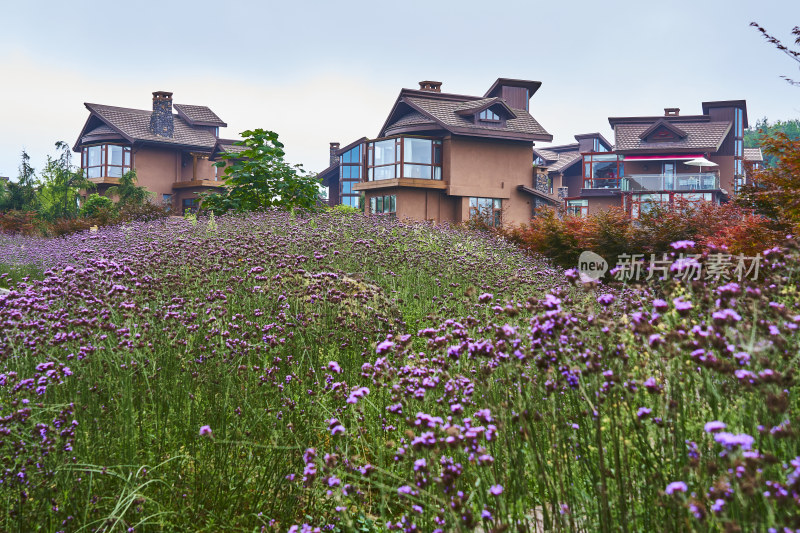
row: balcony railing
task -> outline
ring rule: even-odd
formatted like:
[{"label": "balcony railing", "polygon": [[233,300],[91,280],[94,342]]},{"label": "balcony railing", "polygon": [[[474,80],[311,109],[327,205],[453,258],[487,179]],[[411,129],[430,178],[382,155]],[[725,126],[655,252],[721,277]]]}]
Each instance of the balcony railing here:
[{"label": "balcony railing", "polygon": [[624,191],[678,191],[701,190],[712,190],[719,189],[719,176],[715,173],[691,173],[689,174],[676,174],[672,175],[656,174],[633,174],[625,176],[621,179],[621,189]]}]

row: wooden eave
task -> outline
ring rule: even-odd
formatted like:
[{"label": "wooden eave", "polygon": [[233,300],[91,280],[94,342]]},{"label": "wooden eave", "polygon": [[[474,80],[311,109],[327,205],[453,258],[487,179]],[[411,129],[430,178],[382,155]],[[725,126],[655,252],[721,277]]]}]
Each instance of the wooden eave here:
[{"label": "wooden eave", "polygon": [[197,188],[208,187],[212,188],[225,187],[225,181],[205,180],[191,180],[189,181],[176,182],[172,184],[172,189],[178,189]]},{"label": "wooden eave", "polygon": [[412,178],[395,178],[390,179],[357,183],[353,185],[353,190],[362,191],[391,188],[415,188],[445,190],[447,187],[447,183],[441,180],[435,180]]},{"label": "wooden eave", "polygon": [[85,103],[84,105],[90,110],[90,114],[85,123],[75,143],[72,148],[74,152],[80,152],[81,143],[81,139],[86,135],[89,125],[93,118],[96,119],[113,130],[125,140],[131,144],[134,144],[135,140],[127,135],[118,128],[104,120],[103,118],[96,114],[87,107],[89,106]]}]

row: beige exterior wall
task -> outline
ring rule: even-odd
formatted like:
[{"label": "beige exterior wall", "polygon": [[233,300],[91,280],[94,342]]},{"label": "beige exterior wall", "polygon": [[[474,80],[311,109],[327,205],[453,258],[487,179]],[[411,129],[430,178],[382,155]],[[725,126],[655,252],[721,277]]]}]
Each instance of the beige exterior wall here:
[{"label": "beige exterior wall", "polygon": [[479,139],[464,137],[454,137],[445,140],[443,155],[443,176],[448,185],[447,193],[452,196],[461,198],[457,216],[459,222],[469,219],[469,197],[498,198],[502,200],[503,210],[503,221],[505,225],[514,225],[528,222],[532,215],[532,199],[529,195],[518,190],[519,185],[534,187],[532,162],[533,156],[531,143]]},{"label": "beige exterior wall", "polygon": [[180,155],[175,150],[151,147],[139,147],[133,149],[133,167],[136,172],[139,185],[157,194],[159,201],[163,194],[172,194],[172,185],[178,178],[181,169],[180,164]]},{"label": "beige exterior wall", "polygon": [[588,211],[590,215],[594,214],[612,207],[622,207],[622,199],[620,195],[616,197],[610,197],[588,198]]}]

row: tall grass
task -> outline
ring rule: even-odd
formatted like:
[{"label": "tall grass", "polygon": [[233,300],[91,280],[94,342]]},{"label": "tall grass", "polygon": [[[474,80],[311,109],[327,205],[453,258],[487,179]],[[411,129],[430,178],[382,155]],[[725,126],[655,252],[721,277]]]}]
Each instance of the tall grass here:
[{"label": "tall grass", "polygon": [[[1,431],[0,530],[25,531],[34,523],[44,531],[222,531],[289,530],[293,525],[332,530],[537,530],[626,531],[742,528],[746,530],[794,524],[793,500],[763,495],[768,479],[792,491],[790,461],[800,454],[794,428],[782,422],[797,414],[793,368],[797,363],[797,269],[795,252],[772,252],[760,279],[720,291],[721,283],[665,283],[658,292],[694,306],[655,302],[647,289],[572,286],[565,274],[499,240],[476,233],[341,214],[271,214],[132,224],[54,240],[5,240],[0,247],[19,264],[43,265],[41,281],[13,282],[14,292],[0,298]],[[723,446],[703,426],[712,419],[727,423],[728,431],[756,436],[753,446]],[[664,493],[674,480],[686,482],[689,492]],[[722,309],[736,310],[740,319],[712,317]]]}]

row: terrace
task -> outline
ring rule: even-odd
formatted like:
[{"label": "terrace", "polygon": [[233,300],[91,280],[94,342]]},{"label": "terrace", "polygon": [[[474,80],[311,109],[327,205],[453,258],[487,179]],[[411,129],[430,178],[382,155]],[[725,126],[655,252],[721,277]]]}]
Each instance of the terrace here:
[{"label": "terrace", "polygon": [[719,190],[719,174],[711,172],[699,172],[701,173],[633,174],[621,178],[621,191],[681,191],[704,190]]}]

